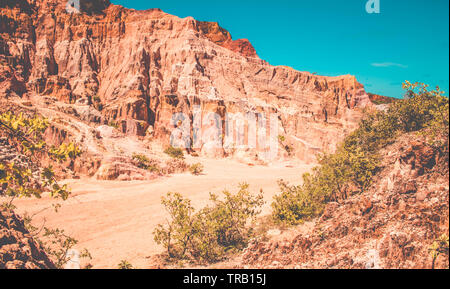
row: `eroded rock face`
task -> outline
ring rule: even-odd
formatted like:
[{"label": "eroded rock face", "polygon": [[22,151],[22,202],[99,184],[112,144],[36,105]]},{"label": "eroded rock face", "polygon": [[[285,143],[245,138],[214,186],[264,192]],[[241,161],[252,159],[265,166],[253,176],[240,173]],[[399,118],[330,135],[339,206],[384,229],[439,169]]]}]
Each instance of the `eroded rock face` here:
[{"label": "eroded rock face", "polygon": [[[246,141],[237,146],[237,135],[242,134],[246,140],[251,133],[265,135],[267,128],[264,119],[276,114],[278,130],[271,132],[272,142],[279,135],[285,135],[296,156],[303,159],[313,159],[316,152],[333,149],[338,141],[355,127],[361,115],[358,108],[368,105],[370,101],[361,84],[352,76],[327,77],[296,71],[287,67],[275,67],[260,59],[248,40],[232,40],[230,33],[215,23],[197,21],[190,17],[182,19],[165,13],[158,9],[139,11],[124,8],[101,0],[82,2],[78,11],[66,10],[67,1],[45,0],[23,0],[3,3],[0,9],[0,70],[5,71],[0,78],[1,95],[22,95],[27,88],[31,93],[56,96],[60,101],[86,103],[100,110],[105,123],[112,121],[119,124],[123,131],[132,134],[145,135],[149,128],[155,137],[167,142],[175,126],[172,120],[173,113],[183,113],[188,122],[187,134],[194,143],[194,115],[197,111],[205,119],[210,112],[219,116],[214,135],[223,136],[218,140],[220,147],[211,147],[211,140],[200,141],[197,148],[207,155],[221,156],[244,150],[264,154],[268,146],[258,141],[255,148]],[[226,114],[238,114],[234,118],[242,121],[244,130],[225,140]],[[246,114],[257,114],[256,119],[262,128],[253,129]],[[201,125],[198,132],[202,132],[206,129]],[[226,141],[232,146],[223,147]]]},{"label": "eroded rock face", "polygon": [[[355,195],[338,203],[334,202],[328,204],[323,215],[315,223],[313,229],[307,232],[300,232],[294,237],[266,242],[256,241],[247,248],[242,257],[242,263],[237,267],[278,268],[343,268],[366,269],[421,269],[433,267],[433,259],[430,253],[430,247],[436,239],[443,235],[449,236],[449,190],[448,167],[443,169],[439,164],[445,164],[445,160],[439,158],[439,153],[424,142],[417,139],[416,135],[406,135],[383,151],[383,170],[375,177],[372,187],[363,193]],[[434,262],[435,268],[448,268],[449,264],[448,248]]]},{"label": "eroded rock face", "polygon": [[117,180],[121,181],[142,180],[149,180],[154,179],[158,177],[158,175],[150,172],[147,170],[140,169],[136,166],[131,164],[131,161],[125,158],[116,157],[109,159],[103,161],[103,165],[99,168],[95,176],[99,180]]},{"label": "eroded rock face", "polygon": [[35,242],[33,241],[32,237],[24,227],[23,221],[11,211],[0,210],[0,269],[55,269],[56,267],[47,256],[43,249]]}]

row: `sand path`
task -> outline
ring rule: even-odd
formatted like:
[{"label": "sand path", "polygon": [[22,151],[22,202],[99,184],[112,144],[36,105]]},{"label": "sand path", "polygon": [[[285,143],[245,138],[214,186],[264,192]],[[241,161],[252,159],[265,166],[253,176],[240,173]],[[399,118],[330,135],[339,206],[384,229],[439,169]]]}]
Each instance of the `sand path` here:
[{"label": "sand path", "polygon": [[[91,253],[93,258],[91,262],[95,268],[115,268],[121,260],[127,260],[135,266],[145,268],[150,266],[148,256],[161,252],[162,248],[154,242],[152,232],[158,224],[164,222],[166,216],[165,211],[161,203],[161,197],[168,192],[178,192],[191,199],[195,207],[199,208],[207,204],[210,192],[218,193],[225,189],[235,192],[239,183],[246,182],[250,184],[251,191],[256,193],[263,188],[266,204],[262,214],[270,214],[270,202],[273,196],[279,193],[277,180],[282,179],[294,183],[298,183],[303,173],[311,169],[309,165],[280,163],[268,167],[260,166],[251,167],[233,160],[217,160],[197,158],[187,158],[188,163],[201,162],[205,167],[204,175],[195,177],[188,173],[171,176],[152,181],[134,181],[130,182],[100,181],[88,179],[66,181],[70,184],[73,193],[71,198],[63,203],[57,214],[51,209],[47,209],[35,217],[35,225],[40,225],[46,218],[46,226],[54,228],[61,228],[79,241],[76,248],[80,250],[86,247]],[[32,213],[40,211],[51,206],[54,201],[47,197],[38,200],[34,199],[23,199],[16,201],[19,213],[27,212]]]}]

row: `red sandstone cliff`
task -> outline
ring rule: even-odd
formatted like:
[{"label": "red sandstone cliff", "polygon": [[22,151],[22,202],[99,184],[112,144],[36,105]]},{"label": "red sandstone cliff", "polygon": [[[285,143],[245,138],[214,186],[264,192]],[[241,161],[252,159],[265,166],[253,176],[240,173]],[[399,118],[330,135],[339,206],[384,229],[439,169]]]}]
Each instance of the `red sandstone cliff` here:
[{"label": "red sandstone cliff", "polygon": [[[80,10],[70,14],[66,8],[66,1],[48,0],[27,0],[13,1],[7,0],[0,3],[0,97],[19,95],[43,95],[56,97],[60,101],[68,103],[88,104],[99,110],[95,119],[100,123],[116,122],[124,132],[142,135],[148,134],[167,142],[173,126],[170,122],[173,113],[184,112],[192,120],[195,106],[199,106],[202,117],[209,112],[217,113],[223,119],[226,113],[261,113],[278,115],[280,131],[274,135],[286,135],[288,144],[294,148],[297,157],[312,160],[317,151],[332,150],[337,142],[356,126],[361,114],[358,108],[366,106],[370,101],[361,84],[352,76],[326,77],[298,71],[282,66],[274,67],[258,57],[255,50],[248,40],[232,40],[230,33],[216,23],[200,22],[190,17],[182,19],[165,13],[158,9],[138,11],[111,4],[107,0],[82,1]],[[237,152],[226,147],[213,151],[204,143],[200,143],[201,151],[207,155],[220,156]],[[237,115],[233,121],[245,121],[244,117]],[[212,134],[223,135],[219,128]],[[227,139],[221,139],[223,145]]]}]

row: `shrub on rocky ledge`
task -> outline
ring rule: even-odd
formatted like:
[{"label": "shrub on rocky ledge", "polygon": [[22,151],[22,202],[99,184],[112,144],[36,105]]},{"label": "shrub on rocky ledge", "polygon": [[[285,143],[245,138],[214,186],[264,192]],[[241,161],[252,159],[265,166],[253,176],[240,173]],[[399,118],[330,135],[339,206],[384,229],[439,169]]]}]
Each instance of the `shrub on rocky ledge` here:
[{"label": "shrub on rocky ledge", "polygon": [[319,166],[314,169],[312,173],[303,175],[303,186],[290,186],[284,182],[280,182],[281,194],[275,197],[272,204],[273,216],[276,221],[291,224],[297,224],[301,222],[321,215],[326,203],[346,198],[351,194],[365,191],[371,184],[373,178],[380,169],[379,151],[394,141],[398,136],[404,133],[416,132],[427,137],[429,143],[444,157],[448,168],[449,107],[449,101],[438,88],[429,92],[428,86],[423,84],[405,82],[404,87],[406,94],[405,99],[393,102],[387,110],[367,113],[366,117],[362,120],[358,129],[348,136],[333,154],[324,154],[319,157]]},{"label": "shrub on rocky ledge", "polygon": [[156,173],[161,173],[161,169],[156,161],[151,160],[146,156],[142,154],[133,153],[132,159],[136,166],[139,168],[150,171]]},{"label": "shrub on rocky ledge", "polygon": [[164,153],[168,155],[173,158],[178,159],[184,159],[184,154],[182,149],[170,146],[164,150]]},{"label": "shrub on rocky ledge", "polygon": [[213,262],[223,259],[227,254],[244,249],[253,235],[253,231],[249,223],[255,220],[256,216],[260,213],[260,209],[263,204],[263,198],[262,193],[255,196],[250,193],[248,184],[242,184],[236,194],[232,194],[227,191],[223,192],[224,197],[222,201],[218,195],[212,194],[210,198],[212,205],[195,212],[190,200],[183,198],[179,193],[170,193],[161,200],[170,216],[170,220],[164,225],[160,224],[154,232],[154,238],[157,243],[163,245],[167,251],[167,255],[170,260],[187,260],[198,263]]},{"label": "shrub on rocky ledge", "polygon": [[204,169],[204,167],[201,163],[198,163],[191,165],[189,169],[189,170],[193,175],[197,176],[203,173]]}]

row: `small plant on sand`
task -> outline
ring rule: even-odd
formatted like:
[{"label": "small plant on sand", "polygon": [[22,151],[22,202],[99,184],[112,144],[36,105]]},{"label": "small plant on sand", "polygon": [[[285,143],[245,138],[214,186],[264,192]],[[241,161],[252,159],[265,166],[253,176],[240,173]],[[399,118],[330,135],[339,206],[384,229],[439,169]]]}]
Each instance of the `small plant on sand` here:
[{"label": "small plant on sand", "polygon": [[184,159],[184,154],[182,149],[180,148],[175,148],[171,146],[170,146],[164,150],[164,153],[168,155],[173,158],[178,159]]},{"label": "small plant on sand", "polygon": [[182,260],[188,260],[192,262],[203,263],[213,262],[221,260],[227,255],[245,248],[249,240],[254,234],[251,224],[260,212],[260,208],[264,204],[262,193],[255,196],[250,193],[247,184],[243,184],[235,195],[226,191],[222,192],[224,196],[221,200],[218,195],[211,194],[210,198],[212,205],[195,212],[190,200],[183,198],[179,193],[170,193],[161,200],[170,216],[167,225],[160,224],[154,232],[154,238],[157,243],[162,245],[166,248],[168,258],[173,261]]},{"label": "small plant on sand", "polygon": [[292,154],[294,149],[290,145],[286,144],[285,145],[286,137],[282,135],[279,135],[278,138],[278,140],[280,144],[283,148],[288,154],[290,157]]},{"label": "small plant on sand", "polygon": [[118,269],[125,270],[129,270],[134,269],[134,268],[131,263],[130,263],[126,260],[121,260],[121,262],[117,265]]},{"label": "small plant on sand", "polygon": [[55,162],[61,163],[67,161],[72,161],[81,154],[81,150],[73,143],[63,144],[57,147],[47,145],[43,138],[43,134],[49,126],[48,120],[37,116],[28,116],[22,113],[18,115],[9,112],[0,114],[0,136],[6,136],[9,142],[25,159],[24,161],[4,160],[0,161],[0,197],[6,197],[11,199],[7,207],[13,208],[12,203],[15,198],[22,197],[35,197],[39,198],[45,192],[50,192],[51,196],[65,200],[67,199],[70,193],[66,185],[58,185],[52,165],[43,166],[41,161],[44,155]]},{"label": "small plant on sand", "polygon": [[[72,237],[65,234],[64,230],[58,229],[51,229],[44,227],[44,233],[42,237],[36,238],[37,242],[39,242],[44,249],[47,254],[53,261],[56,267],[61,269],[67,264],[70,259],[68,252],[72,249],[78,244],[78,240],[77,240]],[[92,256],[86,248],[81,253],[79,257],[81,259],[87,259],[91,260]]]},{"label": "small plant on sand", "polygon": [[202,174],[204,170],[204,166],[200,163],[195,163],[197,164],[194,164],[190,166],[189,170],[193,175],[198,176]]},{"label": "small plant on sand", "polygon": [[146,156],[142,154],[140,154],[134,153],[132,157],[133,161],[137,167],[146,170],[156,173],[160,173],[161,171],[161,169],[157,163],[157,162],[151,160]]}]

